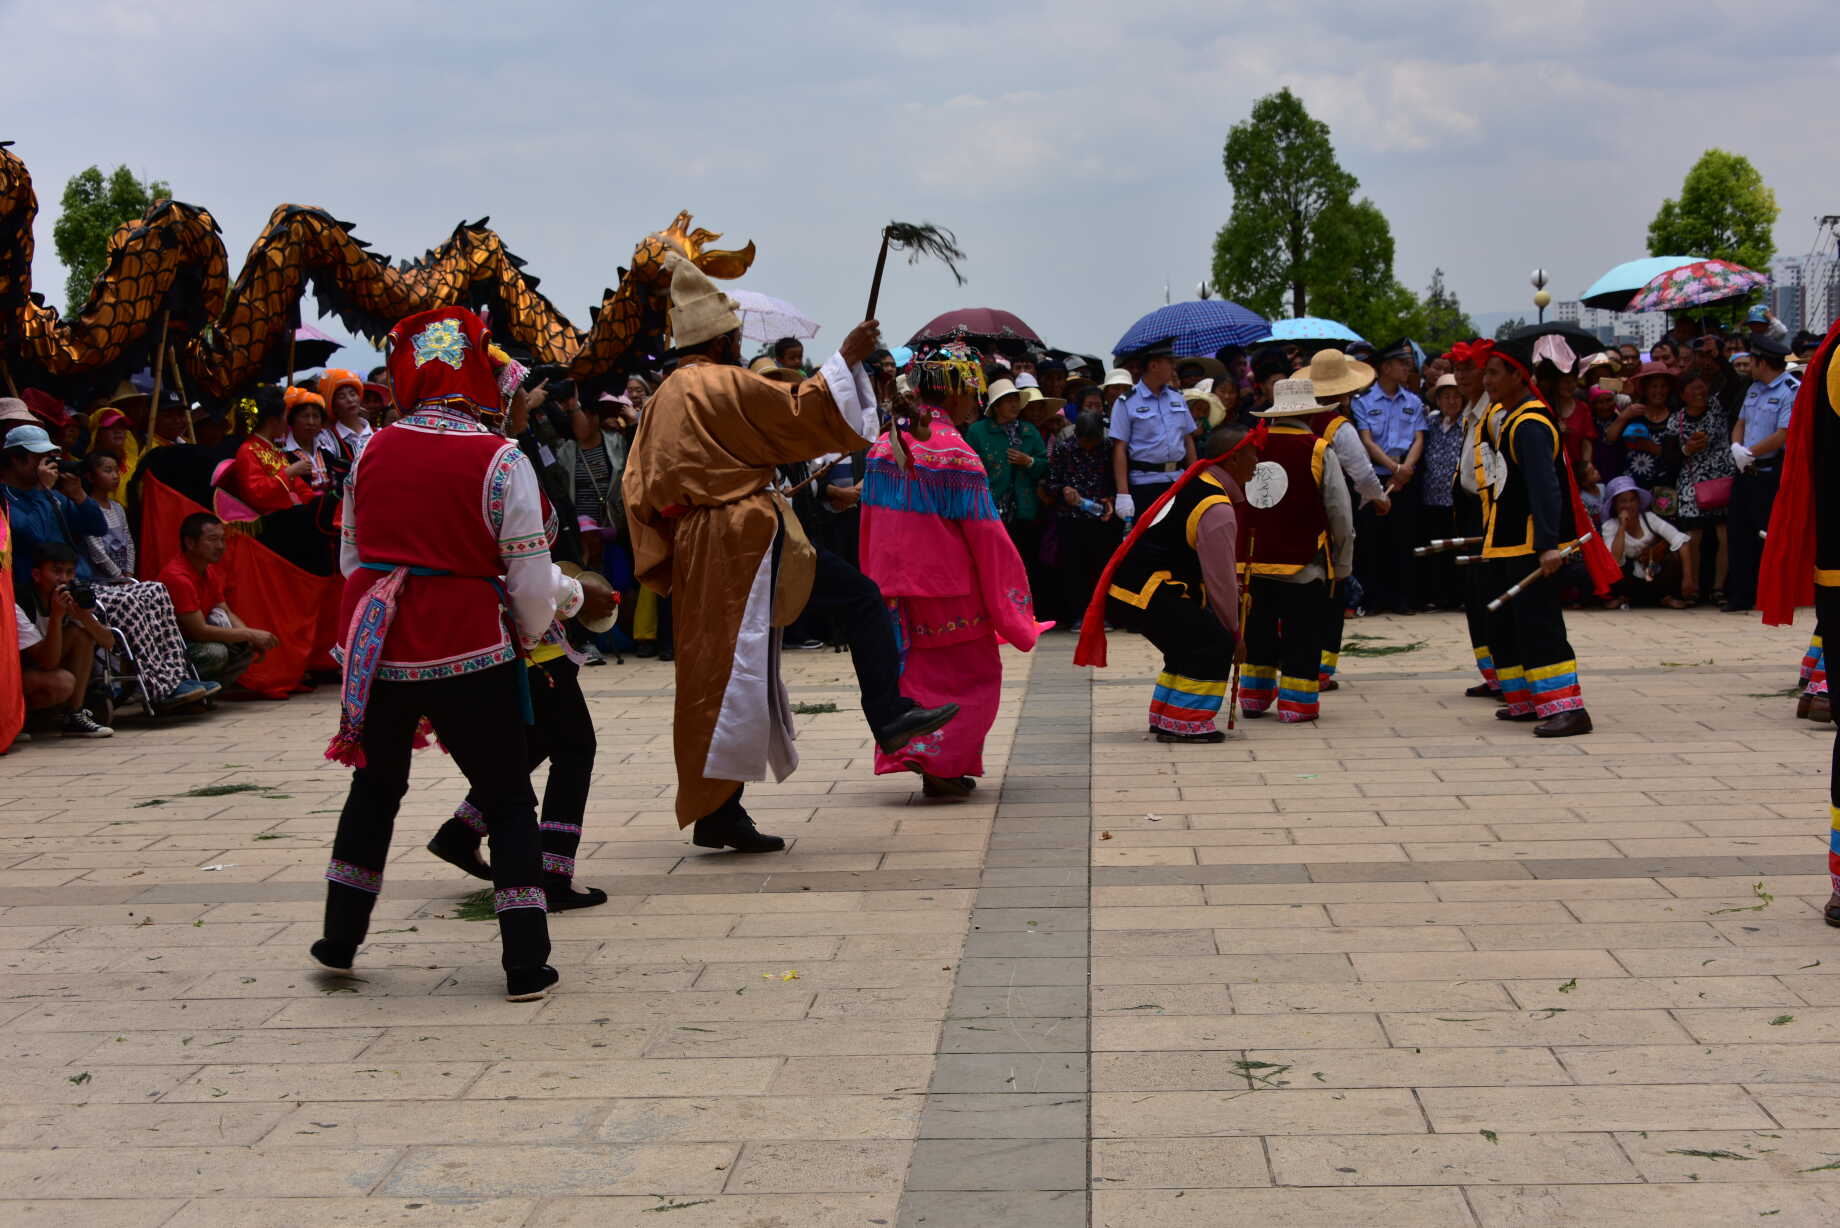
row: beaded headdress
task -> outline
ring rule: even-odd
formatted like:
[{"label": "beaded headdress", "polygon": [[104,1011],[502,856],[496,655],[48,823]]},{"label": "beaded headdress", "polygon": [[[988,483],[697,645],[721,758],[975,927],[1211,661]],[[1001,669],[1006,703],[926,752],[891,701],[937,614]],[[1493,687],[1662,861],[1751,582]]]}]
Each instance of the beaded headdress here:
[{"label": "beaded headdress", "polygon": [[921,372],[928,369],[943,378],[929,382],[942,387],[947,393],[970,392],[981,397],[987,391],[981,354],[967,342],[962,334],[924,350],[916,349],[907,371],[909,384],[917,391],[921,386]]}]

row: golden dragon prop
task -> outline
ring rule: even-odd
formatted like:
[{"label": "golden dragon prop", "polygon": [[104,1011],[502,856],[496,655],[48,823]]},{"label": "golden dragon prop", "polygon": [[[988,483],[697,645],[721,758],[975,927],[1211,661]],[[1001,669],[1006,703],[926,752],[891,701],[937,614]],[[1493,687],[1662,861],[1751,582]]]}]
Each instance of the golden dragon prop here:
[{"label": "golden dragon prop", "polygon": [[109,240],[107,264],[82,309],[66,321],[30,289],[36,195],[26,164],[0,142],[0,354],[14,383],[99,393],[125,370],[147,364],[166,324],[188,389],[220,398],[257,380],[272,347],[286,346],[309,282],[322,307],[360,335],[380,336],[407,314],[454,304],[488,309],[495,339],[541,363],[566,366],[573,378],[586,380],[612,372],[635,350],[661,351],[669,284],[666,257],[675,250],[714,278],[739,278],[754,260],[754,244],[739,250],[714,250],[719,234],[691,228],[688,211],[640,242],[616,289],[606,290],[585,335],[557,310],[487,222],[461,223],[441,247],[394,266],[323,209],[286,203],[275,208],[234,283],[227,283],[227,259],[217,223],[206,209],[172,200],[157,201],[140,220],[119,225]]}]

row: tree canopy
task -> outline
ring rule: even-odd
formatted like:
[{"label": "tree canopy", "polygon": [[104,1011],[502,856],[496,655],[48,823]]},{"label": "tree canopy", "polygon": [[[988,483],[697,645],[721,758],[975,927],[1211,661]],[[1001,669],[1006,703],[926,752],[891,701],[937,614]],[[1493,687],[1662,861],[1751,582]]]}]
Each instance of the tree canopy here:
[{"label": "tree canopy", "polygon": [[68,272],[65,293],[67,314],[79,310],[87,301],[96,278],[106,266],[108,238],[121,223],[139,219],[155,201],[170,197],[169,184],[156,180],[143,181],[122,164],[106,177],[95,165],[69,178],[63,191],[60,216],[53,229],[54,248]]},{"label": "tree canopy", "polygon": [[1752,163],[1743,156],[1715,148],[1707,150],[1686,174],[1679,198],[1665,198],[1648,228],[1648,248],[1650,255],[1689,255],[1729,260],[1752,269],[1767,270],[1774,255],[1773,225],[1780,212],[1776,197]]},{"label": "tree canopy", "polygon": [[1496,329],[1494,335],[1494,340],[1504,340],[1517,331],[1526,327],[1528,323],[1524,317],[1512,317],[1502,322]]},{"label": "tree canopy", "polygon": [[1446,287],[1442,268],[1436,268],[1425,293],[1418,305],[1417,319],[1410,333],[1428,349],[1445,350],[1457,342],[1477,337],[1476,326],[1461,306],[1456,293]]}]

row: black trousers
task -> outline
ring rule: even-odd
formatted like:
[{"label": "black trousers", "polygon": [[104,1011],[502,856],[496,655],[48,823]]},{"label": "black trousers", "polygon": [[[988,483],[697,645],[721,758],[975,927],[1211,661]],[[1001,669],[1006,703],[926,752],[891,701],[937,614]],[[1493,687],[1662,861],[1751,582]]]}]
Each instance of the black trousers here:
[{"label": "black trousers", "polygon": [[1754,465],[1749,472],[1738,474],[1734,482],[1729,513],[1730,522],[1728,538],[1731,553],[1726,586],[1727,605],[1740,609],[1750,609],[1755,603],[1758,576],[1764,544],[1758,533],[1766,530],[1780,480],[1780,467],[1773,467],[1766,472]]},{"label": "black trousers", "polygon": [[1061,516],[1057,525],[1060,547],[1059,567],[1063,598],[1064,628],[1077,634],[1105,566],[1122,539],[1123,525],[1119,518],[1103,521],[1082,514]]},{"label": "black trousers", "polygon": [[1267,711],[1275,700],[1280,716],[1290,720],[1314,719],[1318,711],[1319,673],[1323,648],[1322,627],[1329,587],[1323,579],[1298,584],[1264,575],[1252,579],[1251,604],[1245,630],[1246,656],[1241,671],[1241,705],[1247,712]]},{"label": "black trousers", "polygon": [[[539,831],[543,875],[548,880],[573,878],[575,857],[580,845],[597,744],[591,716],[579,684],[579,666],[564,656],[528,668],[534,721],[526,729],[527,771],[532,773],[547,760],[549,765],[542,803]],[[464,840],[487,834],[481,795],[475,787],[444,826],[443,835]]]},{"label": "black trousers", "polygon": [[[1537,711],[1543,717],[1583,706],[1575,656],[1566,634],[1559,576],[1537,579],[1494,612],[1485,612],[1487,641],[1503,696],[1511,712]],[[1484,602],[1500,595],[1538,566],[1537,554],[1470,565],[1484,573],[1488,594]]]},{"label": "black trousers", "polygon": [[1320,683],[1326,683],[1337,675],[1345,631],[1346,611],[1346,586],[1339,582],[1325,586],[1327,595],[1320,631],[1322,644],[1318,677]]},{"label": "black trousers", "polygon": [[[1464,602],[1465,585],[1454,560],[1459,553],[1468,554],[1476,551],[1464,549],[1444,551],[1411,560],[1419,572],[1419,595],[1422,601],[1446,609],[1455,609]],[[1456,507],[1435,507],[1427,505],[1420,509],[1417,545],[1423,545],[1432,540],[1458,537]]]},{"label": "black trousers", "polygon": [[1420,543],[1418,529],[1420,497],[1416,482],[1392,493],[1390,513],[1381,517],[1371,504],[1356,512],[1356,573],[1364,590],[1363,605],[1368,612],[1403,612],[1414,608],[1415,593],[1412,548]]},{"label": "black trousers", "polygon": [[473,673],[421,682],[376,681],[372,688],[362,736],[366,765],[355,770],[337,828],[328,878],[325,938],[356,946],[364,941],[391,842],[394,821],[408,787],[413,741],[421,719],[426,716],[478,799],[487,828],[504,967],[508,969],[541,966],[550,955],[545,896],[541,885],[538,831],[518,690],[519,661]]},{"label": "black trousers", "polygon": [[830,550],[816,547],[816,570],[807,612],[827,617],[841,630],[849,646],[859,687],[863,712],[872,730],[881,729],[915,706],[915,701],[902,695],[899,688],[900,664],[892,617],[876,584],[855,567]]},{"label": "black trousers", "polygon": [[[1499,689],[1494,659],[1489,647],[1486,603],[1507,587],[1491,589],[1492,571],[1486,564],[1476,563],[1457,567],[1469,638],[1478,669],[1485,683],[1493,689]],[[1459,486],[1455,492],[1453,506],[1457,533],[1461,536],[1478,536],[1484,531],[1480,498],[1469,494]],[[1454,554],[1475,555],[1480,553],[1480,545],[1459,548]]]},{"label": "black trousers", "polygon": [[1213,731],[1215,718],[1224,700],[1236,645],[1235,638],[1206,606],[1181,583],[1165,583],[1154,589],[1147,605],[1141,608],[1107,595],[1106,621],[1142,635],[1163,653],[1164,663],[1149,705],[1149,723],[1151,730],[1192,735]]}]

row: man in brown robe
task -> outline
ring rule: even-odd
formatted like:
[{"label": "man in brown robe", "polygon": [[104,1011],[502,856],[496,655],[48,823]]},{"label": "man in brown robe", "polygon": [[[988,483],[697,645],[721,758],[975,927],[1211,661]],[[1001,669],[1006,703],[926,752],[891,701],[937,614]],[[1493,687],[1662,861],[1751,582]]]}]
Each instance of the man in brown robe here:
[{"label": "man in brown robe", "polygon": [[623,486],[638,579],[672,600],[677,657],[674,749],[679,781],[676,812],[680,827],[695,825],[695,844],[762,853],[784,848],[784,839],[759,833],[740,803],[744,782],[786,778],[797,766],[791,711],[780,675],[780,632],[807,604],[838,613],[848,629],[866,717],[879,745],[891,751],[946,724],[957,712],[956,704],[924,709],[898,692],[899,664],[891,620],[874,584],[836,556],[810,546],[786,500],[772,492],[776,466],[866,447],[880,433],[871,384],[862,362],[880,343],[876,321],[859,324],[815,376],[793,386],[776,382],[740,367],[740,319],[731,301],[688,261],[674,260],[669,323],[680,364],[648,400],[628,458]]}]

